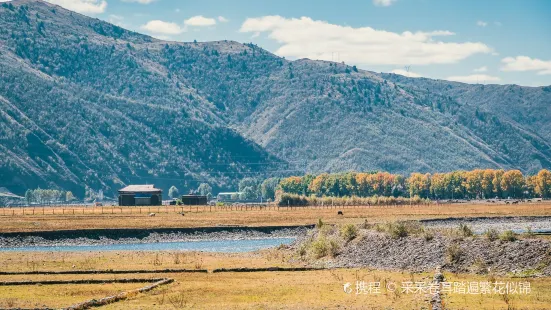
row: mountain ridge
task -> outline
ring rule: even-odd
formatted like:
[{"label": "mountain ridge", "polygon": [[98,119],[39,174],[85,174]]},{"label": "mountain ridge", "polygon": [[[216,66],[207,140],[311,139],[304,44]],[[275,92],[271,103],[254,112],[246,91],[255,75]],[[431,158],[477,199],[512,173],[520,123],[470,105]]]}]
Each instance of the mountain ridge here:
[{"label": "mountain ridge", "polygon": [[[0,175],[9,189],[20,194],[26,188],[40,186],[70,188],[82,196],[87,187],[112,193],[123,184],[142,181],[157,182],[165,191],[172,183],[185,190],[196,188],[199,182],[209,182],[217,188],[229,189],[235,186],[236,179],[247,176],[264,177],[278,175],[356,170],[384,170],[406,174],[413,171],[430,172],[480,168],[518,168],[527,173],[551,167],[551,126],[545,121],[551,119],[551,93],[545,87],[533,88],[510,85],[475,85],[371,72],[341,63],[303,59],[291,61],[279,57],[253,44],[242,44],[232,41],[198,42],[173,42],[159,40],[37,0],[14,0],[0,5],[0,95],[3,110],[16,108],[35,124],[34,130],[21,126],[14,130],[5,125],[14,121],[4,113],[0,121],[0,132],[9,138],[0,147],[13,149],[17,156],[0,156]],[[28,131],[42,135],[38,149],[54,147],[54,154],[63,153],[67,162],[54,156],[38,156],[28,150]],[[31,175],[41,175],[40,181],[33,181]]]}]

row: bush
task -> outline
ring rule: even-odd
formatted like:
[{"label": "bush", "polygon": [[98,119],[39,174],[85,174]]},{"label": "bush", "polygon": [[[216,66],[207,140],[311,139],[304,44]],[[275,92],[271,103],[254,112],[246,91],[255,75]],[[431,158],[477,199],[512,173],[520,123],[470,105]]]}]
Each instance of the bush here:
[{"label": "bush", "polygon": [[505,241],[507,241],[512,242],[517,240],[517,234],[515,233],[511,230],[506,230],[508,231],[505,231],[499,236],[500,240]]},{"label": "bush", "polygon": [[399,238],[407,237],[408,235],[408,230],[404,222],[398,222],[393,224],[389,224],[389,232],[392,238],[396,239]]},{"label": "bush", "polygon": [[468,225],[461,223],[459,227],[459,231],[461,236],[465,237],[469,237],[473,236],[473,232],[471,228]]},{"label": "bush", "polygon": [[485,233],[486,238],[491,241],[495,241],[495,240],[499,239],[499,234],[497,230],[493,229],[487,229]]},{"label": "bush", "polygon": [[346,241],[350,241],[357,237],[358,233],[358,229],[356,225],[352,224],[347,224],[343,226],[342,225],[340,232],[340,236]]},{"label": "bush", "polygon": [[331,239],[330,241],[329,239],[328,251],[330,256],[333,257],[337,256],[340,250],[340,244],[335,239]]},{"label": "bush", "polygon": [[432,230],[425,230],[423,233],[423,238],[427,241],[432,241],[430,240],[434,239],[434,234]]},{"label": "bush", "polygon": [[314,241],[311,245],[313,255],[314,253],[315,258],[321,258],[327,256],[329,251],[329,248],[326,240],[325,237],[321,237]]},{"label": "bush", "polygon": [[320,217],[318,220],[318,223],[316,224],[316,228],[321,229],[324,225],[324,223]]},{"label": "bush", "polygon": [[449,263],[458,263],[461,259],[464,253],[460,246],[456,243],[455,243],[451,245],[446,249],[446,257]]}]

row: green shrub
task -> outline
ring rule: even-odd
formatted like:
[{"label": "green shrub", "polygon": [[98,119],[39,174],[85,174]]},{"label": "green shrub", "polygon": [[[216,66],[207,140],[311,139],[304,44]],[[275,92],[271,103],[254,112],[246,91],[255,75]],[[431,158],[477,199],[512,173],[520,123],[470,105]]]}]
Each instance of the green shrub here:
[{"label": "green shrub", "polygon": [[358,229],[356,225],[352,224],[347,224],[343,226],[342,226],[340,230],[340,235],[344,240],[349,241],[350,241],[357,237],[358,233]]},{"label": "green shrub", "polygon": [[451,245],[446,249],[446,257],[449,263],[458,263],[461,259],[464,253],[460,246],[456,243],[455,243]]},{"label": "green shrub", "polygon": [[408,230],[405,223],[401,222],[398,222],[393,224],[389,224],[389,232],[392,238],[396,239],[399,238],[407,237],[408,235]]},{"label": "green shrub", "polygon": [[321,258],[327,256],[329,252],[329,247],[327,243],[327,241],[325,237],[320,237],[311,244],[311,246],[312,252],[316,259],[317,258]]},{"label": "green shrub", "polygon": [[471,228],[467,225],[462,223],[459,226],[459,231],[461,236],[464,237],[469,237],[473,236],[473,232]]},{"label": "green shrub", "polygon": [[307,247],[304,243],[303,246],[302,244],[298,250],[298,253],[300,257],[304,257],[307,253]]},{"label": "green shrub", "polygon": [[512,242],[517,240],[517,234],[515,233],[511,230],[507,230],[502,233],[499,238],[503,241],[507,241]]},{"label": "green shrub", "polygon": [[434,234],[432,230],[431,230],[428,229],[423,232],[423,237],[426,241],[430,241],[434,239]]},{"label": "green shrub", "polygon": [[338,241],[334,239],[330,239],[332,240],[329,240],[328,251],[330,256],[333,257],[337,256],[339,252],[341,247]]},{"label": "green shrub", "polygon": [[493,229],[487,229],[485,233],[486,238],[491,241],[495,241],[495,240],[499,239],[499,232],[497,230]]},{"label": "green shrub", "polygon": [[316,228],[321,229],[324,225],[324,223],[320,217],[318,220],[318,223],[316,224]]}]

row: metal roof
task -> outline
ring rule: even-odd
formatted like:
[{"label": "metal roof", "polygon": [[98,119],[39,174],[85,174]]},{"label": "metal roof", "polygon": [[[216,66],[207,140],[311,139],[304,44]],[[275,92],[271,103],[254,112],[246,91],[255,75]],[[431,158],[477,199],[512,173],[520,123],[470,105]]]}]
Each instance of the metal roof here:
[{"label": "metal roof", "polygon": [[130,185],[126,187],[120,190],[119,189],[119,193],[124,192],[162,192],[162,190],[160,189],[154,188],[154,185]]}]

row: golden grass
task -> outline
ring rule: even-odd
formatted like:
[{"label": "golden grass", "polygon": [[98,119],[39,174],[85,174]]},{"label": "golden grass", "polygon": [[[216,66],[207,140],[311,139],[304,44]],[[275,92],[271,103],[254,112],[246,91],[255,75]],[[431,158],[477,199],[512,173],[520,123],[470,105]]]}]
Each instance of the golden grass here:
[{"label": "golden grass", "polygon": [[[273,249],[251,253],[217,253],[195,252],[174,252],[170,251],[150,252],[134,252],[130,251],[112,252],[0,252],[0,270],[6,272],[81,270],[105,270],[109,269],[124,270],[148,270],[171,269],[208,269],[250,267],[268,267],[277,266],[282,267],[301,266],[297,264],[291,265],[288,261],[292,253],[284,252]],[[0,279],[6,280],[5,276],[0,275]],[[25,277],[32,279],[33,275]]]},{"label": "golden grass", "polygon": [[518,309],[545,310],[551,308],[551,278],[525,278],[501,277],[459,274],[451,274],[447,273],[445,276],[447,282],[487,282],[511,282],[515,283],[522,282],[529,282],[531,287],[531,292],[528,294],[507,294],[509,295],[495,294],[484,295],[476,294],[465,294],[449,293],[444,296],[445,305],[446,309],[478,309],[482,310],[499,309]]},{"label": "golden grass", "polygon": [[145,286],[148,284],[134,283],[130,284],[110,283],[105,284],[90,284],[68,285],[34,285],[12,286],[0,286],[0,308],[42,308],[46,307],[55,308],[66,307],[73,304],[94,298],[98,299],[117,294],[121,292]]},{"label": "golden grass", "polygon": [[[129,207],[115,208],[105,207],[103,215],[100,208],[76,208],[73,215],[72,209],[54,208],[47,208],[42,215],[40,209],[36,209],[33,216],[31,208],[16,209],[13,216],[10,209],[0,210],[0,232],[48,231],[55,230],[124,228],[170,228],[207,227],[221,225],[260,226],[301,225],[314,224],[319,218],[323,218],[326,223],[335,223],[362,222],[366,219],[371,222],[377,222],[413,219],[442,218],[447,217],[508,216],[536,216],[551,215],[551,203],[541,203],[537,204],[502,205],[488,204],[459,204],[416,206],[360,207],[337,207],[332,209],[307,207],[308,208],[278,208],[246,210],[231,210],[212,207],[193,207],[191,212],[185,207],[185,216],[178,215],[179,207],[158,208],[154,207],[150,211],[156,213],[156,217],[149,217],[149,208],[134,209]],[[343,210],[344,216],[337,216],[337,210]]]},{"label": "golden grass", "polygon": [[[94,279],[140,278],[168,277],[176,279],[175,283],[161,287],[150,292],[136,295],[127,300],[107,306],[106,309],[321,309],[345,308],[378,309],[415,309],[428,308],[429,296],[422,294],[392,293],[383,288],[380,294],[356,295],[354,290],[350,295],[343,292],[343,284],[347,282],[354,284],[358,281],[387,283],[396,283],[399,287],[403,281],[431,281],[433,273],[414,274],[409,272],[385,271],[366,269],[339,269],[298,272],[209,273],[145,274],[51,275],[0,275],[0,281]],[[199,260],[202,268],[211,270],[217,268],[283,266],[299,266],[289,262],[290,255],[287,251],[267,250],[262,252],[229,254],[219,253],[184,253],[185,257],[177,264],[174,259],[174,252],[20,253],[0,253],[1,269],[25,271],[30,270],[135,269],[194,268]],[[87,299],[111,295],[120,291],[145,286],[140,284],[108,284],[104,285],[57,285],[0,287],[0,308],[8,299],[22,306],[63,306]],[[491,281],[530,281],[532,289],[532,294],[509,296],[508,302],[512,309],[551,309],[551,278],[525,279],[498,277]],[[445,294],[444,299],[446,309],[507,309],[508,304],[501,295],[477,295]],[[488,281],[489,276],[446,273],[446,281]]]}]

